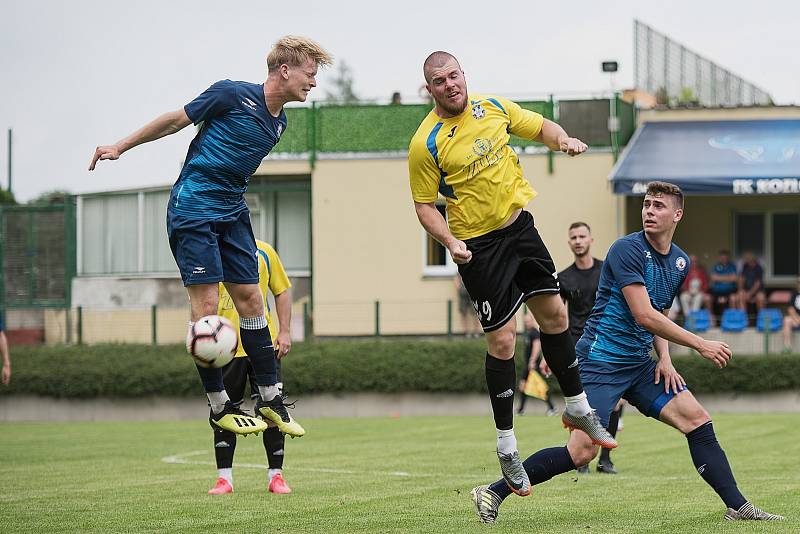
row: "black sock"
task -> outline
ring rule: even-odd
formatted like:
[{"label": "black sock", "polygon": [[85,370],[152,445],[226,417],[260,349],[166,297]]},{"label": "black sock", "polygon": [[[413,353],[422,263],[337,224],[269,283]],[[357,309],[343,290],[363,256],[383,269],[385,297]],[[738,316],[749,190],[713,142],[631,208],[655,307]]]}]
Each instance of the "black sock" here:
[{"label": "black sock", "polygon": [[227,430],[216,429],[214,432],[214,446],[217,469],[231,468],[232,466],[236,443],[236,434]]},{"label": "black sock", "polygon": [[240,328],[242,346],[249,357],[257,385],[262,385],[271,386],[277,383],[277,362],[272,342],[270,332],[268,327],[257,329],[250,329]]},{"label": "black sock", "polygon": [[582,384],[579,373],[579,369],[576,358],[574,344],[568,329],[559,334],[547,334],[543,332],[540,335],[543,356],[559,383],[564,396],[570,397],[578,395],[583,392]]},{"label": "black sock", "polygon": [[[612,437],[615,437],[617,433],[619,420],[621,414],[622,408],[621,406],[619,410],[612,410],[612,411],[609,417],[609,422],[606,429]],[[602,448],[599,459],[599,463],[611,463],[610,453],[612,449]]]},{"label": "black sock", "polygon": [[701,476],[719,495],[727,507],[737,510],[747,501],[739,491],[727,459],[716,438],[711,420],[686,434],[691,456],[694,464]]},{"label": "black sock", "polygon": [[[556,447],[539,450],[524,461],[523,465],[529,477],[531,485],[541,484],[559,474],[565,473],[574,470],[576,467],[572,460],[566,446],[562,447]],[[490,486],[490,489],[500,496],[503,499],[512,493],[505,481],[501,479]]]},{"label": "black sock", "polygon": [[196,365],[200,377],[205,391],[206,393],[213,392],[219,392],[224,390],[223,373],[221,368],[207,368]]},{"label": "black sock", "polygon": [[284,457],[285,435],[276,427],[271,427],[263,432],[263,441],[266,452],[269,469],[282,469]]},{"label": "black sock", "polygon": [[555,407],[551,399],[551,397],[549,393],[548,393],[545,399],[545,401],[547,405],[549,410],[554,411],[555,409]]},{"label": "black sock", "polygon": [[507,360],[501,360],[486,353],[485,372],[487,385],[495,421],[496,428],[500,430],[507,430],[513,428],[513,416],[514,390],[516,386],[516,372],[513,357]]}]

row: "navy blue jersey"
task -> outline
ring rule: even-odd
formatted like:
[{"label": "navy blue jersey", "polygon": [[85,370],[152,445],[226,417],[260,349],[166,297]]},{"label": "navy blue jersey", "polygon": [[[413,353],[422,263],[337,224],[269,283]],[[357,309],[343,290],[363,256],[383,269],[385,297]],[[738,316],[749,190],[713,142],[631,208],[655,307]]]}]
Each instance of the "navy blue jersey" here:
[{"label": "navy blue jersey", "polygon": [[287,125],[286,117],[283,109],[278,117],[273,117],[269,112],[265,102],[263,85],[240,81],[222,80],[214,84],[183,108],[194,124],[203,124],[191,143],[180,175],[173,187],[168,209],[174,214],[193,219],[212,219],[229,216],[247,208],[243,196],[251,176],[279,140]]},{"label": "navy blue jersey", "polygon": [[659,313],[670,307],[689,270],[689,258],[677,245],[672,244],[669,254],[659,254],[646,240],[644,232],[640,231],[617,240],[610,249],[602,268],[595,305],[586,323],[583,336],[577,349],[580,357],[616,363],[632,363],[649,359],[654,335],[637,324],[622,292],[622,288],[632,284],[640,284],[645,286],[649,295],[651,304]]}]

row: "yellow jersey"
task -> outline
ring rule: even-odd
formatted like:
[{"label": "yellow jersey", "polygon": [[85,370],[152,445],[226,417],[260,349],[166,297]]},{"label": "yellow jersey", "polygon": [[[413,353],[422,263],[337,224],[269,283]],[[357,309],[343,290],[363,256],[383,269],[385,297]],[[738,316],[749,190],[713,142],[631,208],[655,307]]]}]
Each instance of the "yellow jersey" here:
[{"label": "yellow jersey", "polygon": [[461,240],[480,236],[499,228],[514,211],[525,206],[537,195],[523,175],[517,155],[508,144],[511,133],[531,140],[541,132],[544,119],[542,115],[522,108],[510,100],[497,96],[469,94],[466,110],[456,117],[442,119],[432,110],[423,121],[410,142],[408,159],[410,182],[413,200],[420,203],[436,202],[439,194],[445,197],[448,225],[453,236]]},{"label": "yellow jersey", "polygon": [[[264,308],[268,326],[274,342],[277,332],[273,326],[276,322],[272,316],[272,311],[269,305],[267,295],[268,290],[275,296],[280,295],[292,286],[277,253],[267,242],[256,240],[258,252],[259,272],[259,287],[264,299]],[[238,335],[240,323],[239,316],[233,302],[232,298],[222,283],[219,283],[219,294],[218,315],[227,318],[233,323]],[[242,346],[240,337],[236,357],[243,357],[247,355]]]}]

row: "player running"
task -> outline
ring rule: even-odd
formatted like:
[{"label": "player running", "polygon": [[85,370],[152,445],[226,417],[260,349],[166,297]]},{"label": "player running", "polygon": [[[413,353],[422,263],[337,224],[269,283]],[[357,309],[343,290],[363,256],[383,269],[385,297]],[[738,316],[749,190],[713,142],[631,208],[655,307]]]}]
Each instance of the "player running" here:
[{"label": "player running", "polygon": [[[260,397],[255,410],[265,418],[274,421],[281,431],[293,436],[302,435],[302,427],[289,417],[277,384],[277,362],[264,313],[264,301],[259,289],[257,251],[244,194],[250,177],[279,140],[288,125],[283,106],[292,101],[305,101],[310,90],[315,87],[318,67],[332,64],[332,58],[318,43],[302,37],[286,36],[277,41],[267,57],[268,76],[264,84],[225,80],[217,82],[183,108],[164,114],[115,144],[97,147],[89,168],[91,172],[99,160],[116,160],[126,151],[136,146],[174,133],[193,123],[201,126],[190,145],[184,165],[171,193],[167,210],[167,229],[171,248],[190,298],[192,323],[207,315],[216,314],[219,300],[218,284],[223,281],[241,318],[240,338],[253,370]],[[222,370],[197,366],[212,412],[210,426],[239,434],[256,433],[267,428],[264,422],[243,412],[232,404],[224,387]],[[237,418],[246,420],[246,425],[237,425]]]},{"label": "player running", "polygon": [[[569,333],[565,307],[559,296],[559,285],[554,264],[534,224],[532,215],[523,209],[536,194],[524,178],[517,156],[508,144],[512,133],[574,156],[586,152],[587,146],[578,139],[569,137],[560,126],[502,97],[468,93],[464,75],[456,58],[447,52],[433,52],[425,61],[423,68],[427,90],[435,102],[434,108],[422,122],[409,145],[410,185],[418,219],[427,232],[448,249],[477,311],[487,342],[485,372],[497,433],[497,452],[503,476],[512,491],[522,496],[530,494],[530,483],[519,457],[513,426],[514,391],[516,387],[514,356],[516,333],[515,311],[525,302],[540,325],[542,350],[565,395],[566,409],[562,417],[564,425],[585,431],[592,442],[612,447],[617,444],[603,427],[587,401],[579,376],[573,341]],[[447,200],[447,221],[441,214],[435,204],[440,194]]]},{"label": "player running", "polygon": [[[756,507],[740,493],[725,454],[717,441],[710,416],[686,387],[685,381],[672,365],[667,341],[691,348],[720,368],[725,367],[732,355],[728,345],[717,341],[708,341],[680,327],[665,316],[688,271],[689,257],[671,241],[677,225],[684,213],[682,192],[676,185],[652,181],[647,188],[642,210],[643,231],[631,234],[616,241],[609,251],[602,269],[595,306],[586,324],[584,333],[576,348],[580,364],[580,372],[589,401],[605,425],[611,411],[620,398],[625,398],[641,412],[674,427],[686,436],[691,458],[698,472],[720,497],[727,507],[724,520],[784,520],[782,516],[767,513]],[[590,462],[597,455],[597,446],[582,432],[572,432],[566,446],[540,450],[523,462],[533,484],[538,484]],[[494,523],[501,503],[511,492],[502,479],[490,485],[473,488],[472,494],[479,518],[483,523]],[[650,349],[655,349],[657,360],[650,359]]]},{"label": "player running", "polygon": [[[259,270],[259,284],[260,292],[263,296],[268,327],[273,334],[276,330],[272,320],[268,302],[268,292],[273,293],[278,321],[278,335],[274,338],[278,361],[278,388],[282,391],[280,360],[287,355],[291,348],[290,326],[291,316],[291,298],[289,290],[291,285],[277,252],[267,243],[257,239]],[[252,399],[259,399],[259,394],[252,366],[243,348],[240,344],[233,360],[223,368],[224,385],[234,405],[238,407],[244,400],[245,387],[249,384]],[[268,489],[270,493],[284,494],[292,492],[283,478],[282,470],[285,447],[285,436],[271,420],[266,420],[269,427],[263,434],[263,442],[268,462]],[[224,494],[233,492],[233,459],[237,441],[236,434],[216,427],[214,431],[214,446],[218,477],[214,487],[207,492],[210,494]],[[230,295],[223,284],[220,284],[220,294],[218,314],[230,320],[235,326],[239,324],[239,317]]]}]

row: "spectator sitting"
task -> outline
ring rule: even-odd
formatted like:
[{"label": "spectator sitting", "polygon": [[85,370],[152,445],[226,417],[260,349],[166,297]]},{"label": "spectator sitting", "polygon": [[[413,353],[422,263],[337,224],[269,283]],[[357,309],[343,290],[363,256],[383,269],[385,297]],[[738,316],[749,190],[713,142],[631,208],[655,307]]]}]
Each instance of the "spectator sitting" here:
[{"label": "spectator sitting", "polygon": [[783,339],[784,347],[783,351],[787,353],[791,352],[792,346],[791,342],[792,330],[800,329],[800,278],[799,276],[795,289],[792,294],[786,314],[783,321]]},{"label": "spectator sitting", "polygon": [[763,280],[763,269],[753,253],[751,252],[745,252],[743,258],[743,262],[739,278],[739,294],[738,299],[739,307],[746,311],[750,304],[754,304],[757,311],[763,308],[766,301]]},{"label": "spectator sitting", "polygon": [[710,276],[710,288],[715,314],[720,315],[721,311],[729,307],[738,307],[737,294],[737,273],[736,266],[730,260],[730,253],[726,250],[720,250],[718,258],[718,263],[714,264],[713,271]]},{"label": "spectator sitting", "polygon": [[692,312],[705,308],[710,309],[711,305],[711,298],[708,292],[709,287],[707,274],[704,267],[699,263],[696,255],[690,255],[690,267],[683,285],[681,289],[680,300],[681,308],[685,317]]}]

